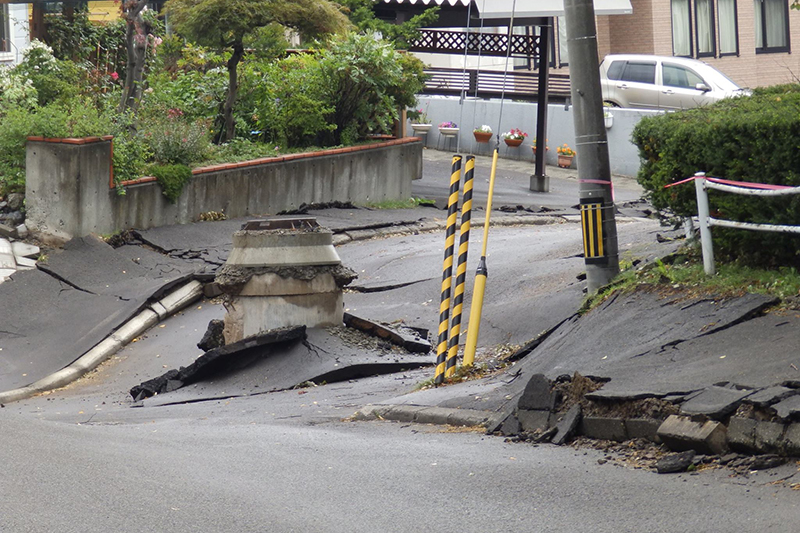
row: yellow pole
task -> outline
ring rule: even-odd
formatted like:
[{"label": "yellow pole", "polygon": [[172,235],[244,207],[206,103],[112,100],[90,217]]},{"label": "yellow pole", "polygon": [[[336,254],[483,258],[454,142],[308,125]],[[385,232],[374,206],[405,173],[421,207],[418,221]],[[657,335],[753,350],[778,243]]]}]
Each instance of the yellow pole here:
[{"label": "yellow pole", "polygon": [[486,260],[489,228],[498,156],[498,146],[496,145],[493,155],[486,209],[481,256],[477,269],[473,292],[472,302],[466,342],[462,366],[468,367],[473,365],[477,345],[486,281],[488,274]]},{"label": "yellow pole", "polygon": [[450,312],[452,280],[453,257],[455,245],[455,236],[458,208],[458,196],[461,173],[461,156],[457,155],[452,158],[451,177],[448,204],[448,214],[446,228],[446,235],[441,292],[436,366],[434,384],[438,386],[443,383],[444,379],[448,340],[448,332]]},{"label": "yellow pole", "polygon": [[463,303],[466,281],[466,275],[470,228],[471,224],[471,214],[473,191],[474,165],[474,156],[468,156],[465,165],[464,187],[462,198],[460,234],[456,275],[456,285],[454,295],[449,344],[446,362],[445,377],[449,378],[455,373],[456,367]]}]

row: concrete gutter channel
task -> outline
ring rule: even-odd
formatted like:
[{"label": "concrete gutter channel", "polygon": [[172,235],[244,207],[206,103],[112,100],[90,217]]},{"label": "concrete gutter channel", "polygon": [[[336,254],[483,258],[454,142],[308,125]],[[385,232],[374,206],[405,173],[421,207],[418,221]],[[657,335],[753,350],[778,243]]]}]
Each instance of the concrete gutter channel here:
[{"label": "concrete gutter channel", "polygon": [[152,303],[120,327],[109,336],[68,366],[27,386],[0,393],[0,404],[26,399],[40,393],[56,389],[67,385],[94,369],[140,335],[163,320],[181,310],[203,296],[203,283],[192,279],[160,300]]}]

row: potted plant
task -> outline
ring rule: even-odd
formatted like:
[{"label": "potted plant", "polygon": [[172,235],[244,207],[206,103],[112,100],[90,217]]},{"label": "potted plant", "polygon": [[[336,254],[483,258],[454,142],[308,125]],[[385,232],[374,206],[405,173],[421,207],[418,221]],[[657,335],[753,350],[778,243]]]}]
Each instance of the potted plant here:
[{"label": "potted plant", "polygon": [[438,127],[440,134],[447,136],[454,136],[458,134],[459,130],[458,126],[455,122],[449,121],[440,123]]},{"label": "potted plant", "polygon": [[519,129],[515,128],[509,131],[502,134],[504,141],[508,146],[512,147],[516,147],[520,146],[526,137],[529,135]]},{"label": "potted plant", "polygon": [[491,138],[493,134],[492,128],[488,125],[483,125],[473,130],[473,134],[476,142],[481,143],[488,143]]},{"label": "potted plant", "polygon": [[407,111],[407,115],[411,122],[411,126],[416,135],[426,135],[432,126],[426,111],[421,109],[411,110],[411,109]]},{"label": "potted plant", "polygon": [[[537,141],[535,137],[532,142],[532,151],[535,158],[536,153]],[[546,145],[545,150],[545,152],[549,151],[549,147],[550,146]],[[549,139],[546,139],[546,142],[549,142]]]},{"label": "potted plant", "polygon": [[604,120],[605,128],[608,129],[613,126],[613,121],[614,117],[611,111],[611,106],[605,102],[603,105],[604,116]]},{"label": "potted plant", "polygon": [[565,143],[557,148],[558,159],[557,163],[559,167],[564,168],[570,168],[572,164],[573,159],[576,153],[573,149],[568,146],[569,145]]}]

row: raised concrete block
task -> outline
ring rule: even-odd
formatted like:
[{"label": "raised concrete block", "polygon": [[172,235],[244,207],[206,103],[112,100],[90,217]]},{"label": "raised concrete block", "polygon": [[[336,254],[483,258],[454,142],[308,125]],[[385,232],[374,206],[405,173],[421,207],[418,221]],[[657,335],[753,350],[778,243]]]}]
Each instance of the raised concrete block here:
[{"label": "raised concrete block", "polygon": [[12,275],[18,271],[15,269],[10,269],[0,268],[0,283],[1,283],[7,279]]},{"label": "raised concrete block", "polygon": [[517,413],[517,418],[519,421],[522,431],[531,432],[538,430],[542,431],[547,429],[551,426],[552,420],[552,415],[550,411],[540,410],[519,410]]},{"label": "raised concrete block", "polygon": [[761,421],[756,423],[754,434],[755,440],[755,445],[758,451],[764,453],[771,453],[780,451],[781,445],[781,439],[785,429],[785,425],[781,423],[765,421]]},{"label": "raised concrete block", "polygon": [[555,405],[556,399],[556,395],[551,389],[551,382],[542,374],[535,374],[529,380],[518,402],[518,408],[521,410],[541,410],[552,411]]},{"label": "raised concrete block", "polygon": [[625,427],[625,421],[620,418],[612,418],[590,417],[584,416],[581,422],[579,432],[583,435],[592,438],[604,440],[623,441],[627,439],[627,435]]},{"label": "raised concrete block", "polygon": [[658,430],[658,436],[670,449],[678,451],[694,450],[700,453],[711,454],[722,454],[727,450],[726,435],[727,431],[725,426],[718,422],[710,421],[704,423],[691,421],[690,419],[671,414],[661,425]]},{"label": "raised concrete block", "polygon": [[0,224],[0,237],[11,238],[16,238],[17,236],[15,228],[12,227],[5,224]]},{"label": "raised concrete block", "polygon": [[646,419],[625,419],[625,426],[628,439],[632,439],[643,438],[655,442],[659,440],[657,433],[662,421],[657,420]]},{"label": "raised concrete block", "polygon": [[577,403],[572,406],[557,425],[557,432],[551,441],[553,444],[560,445],[564,444],[576,431],[582,417],[581,404]]},{"label": "raised concrete block", "polygon": [[757,423],[754,419],[736,417],[732,417],[728,423],[727,438],[730,448],[736,451],[746,453],[754,453],[757,451],[755,443],[755,428]]},{"label": "raised concrete block", "polygon": [[782,444],[784,452],[789,455],[800,456],[800,423],[792,423],[787,427],[784,435]]}]

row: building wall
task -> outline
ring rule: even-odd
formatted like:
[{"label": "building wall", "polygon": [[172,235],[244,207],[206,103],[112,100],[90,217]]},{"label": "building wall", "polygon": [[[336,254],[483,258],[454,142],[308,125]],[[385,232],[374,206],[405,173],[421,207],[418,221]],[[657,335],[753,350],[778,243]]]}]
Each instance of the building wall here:
[{"label": "building wall", "polygon": [[[710,64],[724,73],[742,87],[765,86],[796,81],[800,76],[800,25],[800,11],[789,10],[791,52],[756,54],[755,48],[754,5],[753,0],[737,0],[737,11],[739,54],[735,56],[698,58]],[[609,53],[636,53],[672,56],[672,33],[671,2],[667,0],[632,0],[633,15],[626,15],[597,17],[598,47],[601,58]],[[719,36],[717,31],[717,48],[719,48]]]}]

